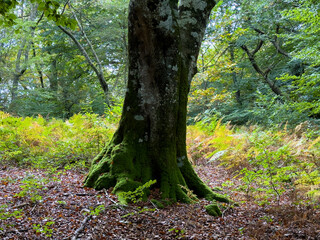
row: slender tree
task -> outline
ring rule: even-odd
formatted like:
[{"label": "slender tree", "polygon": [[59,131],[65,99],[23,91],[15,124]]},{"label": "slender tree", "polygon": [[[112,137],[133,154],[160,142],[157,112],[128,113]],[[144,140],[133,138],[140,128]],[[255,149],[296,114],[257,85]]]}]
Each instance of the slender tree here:
[{"label": "slender tree", "polygon": [[85,186],[99,189],[113,187],[115,193],[132,190],[151,179],[156,179],[163,197],[186,202],[190,201],[185,189],[191,189],[200,197],[222,201],[229,201],[226,198],[214,192],[200,180],[187,158],[186,145],[186,123],[187,99],[191,81],[196,72],[196,64],[202,40],[211,11],[216,1],[207,0],[131,0],[129,7],[129,40],[129,68],[128,85],[120,124],[111,141],[94,160],[85,181]]}]

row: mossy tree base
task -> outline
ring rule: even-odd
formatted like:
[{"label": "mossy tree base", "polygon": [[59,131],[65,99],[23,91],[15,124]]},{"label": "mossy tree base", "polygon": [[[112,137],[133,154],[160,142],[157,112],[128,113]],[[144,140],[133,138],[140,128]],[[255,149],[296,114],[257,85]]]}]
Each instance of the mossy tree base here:
[{"label": "mossy tree base", "polygon": [[150,180],[157,180],[157,186],[160,190],[163,198],[168,198],[174,201],[191,202],[188,192],[190,190],[199,197],[225,202],[230,201],[223,196],[214,192],[200,180],[187,158],[186,145],[186,124],[187,102],[191,79],[196,72],[196,64],[202,40],[209,17],[215,1],[211,0],[195,0],[165,1],[143,0],[131,0],[129,7],[129,30],[128,34],[129,46],[129,66],[128,85],[119,127],[110,142],[93,161],[91,168],[85,182],[85,186],[99,189],[113,187],[114,193],[132,190]]},{"label": "mossy tree base", "polygon": [[188,203],[192,201],[187,191],[191,190],[199,197],[203,197],[209,200],[215,200],[223,202],[229,202],[228,198],[211,190],[208,186],[204,184],[195,172],[191,164],[187,158],[180,158],[178,163],[175,151],[170,158],[158,156],[159,159],[166,158],[167,165],[159,164],[151,160],[148,144],[138,143],[132,140],[130,145],[124,140],[119,143],[117,141],[119,132],[117,132],[114,137],[113,141],[103,149],[101,153],[94,159],[89,172],[86,178],[84,186],[94,188],[97,190],[113,188],[115,194],[122,192],[132,191],[146,182],[150,180],[157,179],[157,187],[159,187],[163,198],[168,198],[174,201],[179,201]]}]

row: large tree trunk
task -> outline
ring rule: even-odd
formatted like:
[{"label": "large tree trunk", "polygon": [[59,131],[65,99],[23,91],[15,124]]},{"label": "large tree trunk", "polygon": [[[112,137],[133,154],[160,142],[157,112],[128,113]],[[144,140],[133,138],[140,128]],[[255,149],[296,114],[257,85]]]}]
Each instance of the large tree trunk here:
[{"label": "large tree trunk", "polygon": [[222,201],[229,201],[225,198],[214,192],[201,181],[188,161],[186,149],[186,122],[187,100],[191,79],[196,72],[196,64],[201,42],[210,13],[215,1],[209,0],[180,1],[180,7],[177,1],[131,0],[129,12],[129,69],[128,86],[121,119],[119,127],[111,141],[93,161],[90,171],[85,181],[85,186],[92,187],[99,189],[113,187],[115,193],[131,190],[151,179],[156,179],[163,198],[169,198],[186,202],[190,201],[184,188],[189,188],[200,197]]}]

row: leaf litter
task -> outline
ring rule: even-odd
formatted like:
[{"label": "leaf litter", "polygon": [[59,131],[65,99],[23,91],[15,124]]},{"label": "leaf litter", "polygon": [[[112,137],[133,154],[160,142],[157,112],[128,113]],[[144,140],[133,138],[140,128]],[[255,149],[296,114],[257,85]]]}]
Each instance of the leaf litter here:
[{"label": "leaf litter", "polygon": [[[111,194],[111,190],[99,191],[81,187],[85,176],[79,172],[67,170],[49,181],[44,181],[42,186],[35,189],[31,182],[24,196],[18,196],[22,189],[24,179],[28,176],[32,176],[39,181],[46,178],[46,172],[39,170],[30,170],[15,168],[3,168],[0,172],[1,189],[0,194],[0,239],[6,240],[13,239],[149,239],[320,239],[320,209],[306,205],[295,205],[289,192],[283,195],[279,204],[275,200],[268,205],[260,206],[252,199],[247,199],[243,193],[234,189],[241,183],[233,178],[229,172],[215,163],[211,164],[203,162],[195,167],[198,174],[210,187],[221,187],[224,182],[231,181],[232,185],[224,187],[223,191],[240,205],[236,207],[226,205],[222,207],[223,215],[219,217],[212,217],[205,212],[205,205],[210,203],[202,198],[195,204],[176,203],[168,206],[163,209],[157,209],[151,201],[141,202],[127,206],[118,205],[116,196]],[[151,194],[150,199],[160,195],[155,189]],[[34,200],[33,196],[41,196]]]}]

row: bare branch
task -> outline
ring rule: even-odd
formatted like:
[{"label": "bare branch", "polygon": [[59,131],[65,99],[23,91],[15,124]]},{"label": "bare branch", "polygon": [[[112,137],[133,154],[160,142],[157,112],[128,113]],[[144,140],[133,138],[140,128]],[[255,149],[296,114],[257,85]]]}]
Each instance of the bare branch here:
[{"label": "bare branch", "polygon": [[[103,71],[101,62],[98,56],[95,51],[91,42],[87,36],[83,28],[81,23],[77,17],[77,16],[73,10],[71,10],[73,15],[73,16],[77,22],[79,28],[81,32],[89,46],[95,58],[99,68],[100,73],[104,72]],[[69,5],[70,9],[72,9],[71,6],[70,2],[68,5]],[[103,74],[102,75],[103,77]]]},{"label": "bare branch", "polygon": [[44,12],[42,12],[42,13],[36,24],[37,25],[40,23],[44,16]]},{"label": "bare branch", "polygon": [[106,82],[104,80],[102,72],[99,72],[99,71],[94,64],[92,60],[89,56],[87,52],[84,48],[71,32],[69,31],[65,28],[61,26],[58,26],[62,31],[70,37],[77,46],[80,51],[82,52],[86,59],[89,64],[96,74],[97,76],[104,93],[107,93],[108,91],[108,86]]}]

